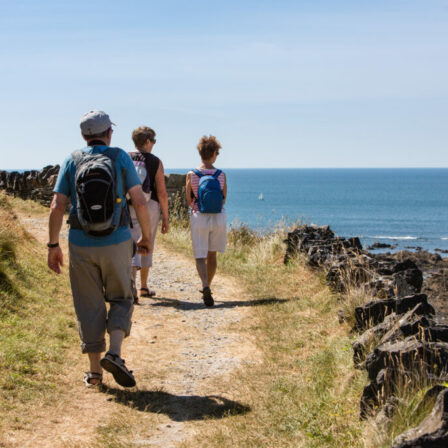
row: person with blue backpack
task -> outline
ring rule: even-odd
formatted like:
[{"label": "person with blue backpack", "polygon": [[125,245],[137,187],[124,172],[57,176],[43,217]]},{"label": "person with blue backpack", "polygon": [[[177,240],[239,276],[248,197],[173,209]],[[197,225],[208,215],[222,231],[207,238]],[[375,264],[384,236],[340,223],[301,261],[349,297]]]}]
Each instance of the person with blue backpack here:
[{"label": "person with blue backpack", "polygon": [[221,145],[215,136],[202,136],[197,146],[202,161],[198,168],[188,172],[186,180],[186,188],[187,202],[191,209],[190,218],[190,229],[193,249],[197,270],[202,283],[202,298],[206,306],[211,307],[215,304],[210,287],[217,269],[217,252],[225,252],[227,236],[226,231],[226,218],[224,206],[227,194],[227,185],[225,173],[214,167]]},{"label": "person with blue backpack", "polygon": [[[111,373],[117,383],[124,387],[133,387],[136,383],[133,373],[126,366],[121,356],[122,341],[130,332],[134,302],[131,280],[131,261],[133,254],[133,243],[129,227],[130,219],[125,196],[130,195],[143,233],[137,243],[137,252],[147,256],[152,250],[152,238],[150,230],[150,219],[140,180],[130,157],[124,150],[110,146],[113,131],[110,117],[104,111],[94,110],[83,115],[80,123],[81,133],[88,147],[73,152],[64,162],[60,169],[50,210],[49,224],[48,261],[49,268],[60,275],[64,257],[58,242],[66,208],[71,201],[69,217],[69,272],[74,306],[77,318],[82,352],[88,355],[90,366],[83,379],[87,388],[102,384],[103,369]],[[109,350],[102,356],[106,349],[106,330],[109,335]]]}]

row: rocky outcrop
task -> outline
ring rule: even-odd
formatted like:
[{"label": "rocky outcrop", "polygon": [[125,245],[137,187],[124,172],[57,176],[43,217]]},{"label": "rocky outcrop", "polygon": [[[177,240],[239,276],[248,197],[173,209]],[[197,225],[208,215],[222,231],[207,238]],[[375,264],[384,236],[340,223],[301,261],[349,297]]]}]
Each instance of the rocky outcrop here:
[{"label": "rocky outcrop", "polygon": [[375,243],[368,247],[367,249],[369,250],[384,249],[388,248],[391,249],[393,249],[397,246],[395,245],[388,244],[384,243],[376,242]]},{"label": "rocky outcrop", "polygon": [[348,239],[335,236],[334,232],[327,226],[309,226],[305,225],[297,228],[288,234],[286,242],[287,246],[284,260],[285,264],[299,253],[305,256],[307,263],[314,268],[324,268],[327,272],[327,283],[338,292],[343,292],[352,287],[362,287],[371,292],[374,297],[382,298],[403,297],[421,292],[423,280],[423,274],[411,258],[400,260],[384,255],[378,258],[362,248],[359,238],[353,237]]},{"label": "rocky outcrop", "polygon": [[381,300],[374,300],[355,308],[355,328],[358,330],[364,330],[381,322],[383,322],[385,317],[389,314],[394,313],[397,315],[403,314],[416,307],[416,305],[421,305],[418,308],[422,314],[434,314],[434,309],[427,301],[427,296],[424,294],[418,294],[401,298],[399,297]]},{"label": "rocky outcrop", "polygon": [[[423,377],[428,384],[440,384],[448,379],[448,326],[443,318],[430,303],[446,292],[448,265],[439,255],[421,251],[414,253],[405,251],[394,254],[387,253],[375,255],[363,249],[358,238],[338,238],[328,226],[300,226],[288,235],[285,262],[300,254],[311,267],[325,270],[327,284],[338,293],[344,293],[354,288],[360,288],[370,300],[355,309],[353,332],[359,333],[353,344],[354,362],[356,367],[366,369],[369,381],[363,391],[360,402],[360,417],[364,418],[379,410],[377,417],[384,422],[394,411],[393,403],[397,403],[396,390],[405,384],[418,387]],[[426,424],[396,439],[396,446],[444,446],[447,431],[443,423],[447,418],[440,406],[441,397]],[[438,425],[439,430],[433,430]]]},{"label": "rocky outcrop", "polygon": [[448,389],[446,387],[438,393],[437,399],[434,407],[430,415],[417,427],[403,433],[396,438],[393,443],[393,448],[410,448],[414,447],[425,448],[442,448],[448,446]]},{"label": "rocky outcrop", "polygon": [[0,171],[0,189],[4,190],[8,193],[26,199],[36,200],[44,205],[49,206],[51,202],[53,188],[56,182],[57,176],[59,172],[59,165],[54,166],[50,165],[45,167],[41,170],[26,171],[21,173],[15,171],[13,172]]},{"label": "rocky outcrop", "polygon": [[[60,169],[59,165],[51,165],[45,167],[41,170],[26,171],[21,173],[14,171],[15,172],[0,171],[0,189],[5,191],[9,194],[25,199],[29,199],[37,201],[46,206],[50,205],[52,199],[54,186]],[[165,179],[169,200],[170,209],[176,213],[186,212],[187,206],[185,194],[185,185],[186,175],[176,174],[166,174]]]}]

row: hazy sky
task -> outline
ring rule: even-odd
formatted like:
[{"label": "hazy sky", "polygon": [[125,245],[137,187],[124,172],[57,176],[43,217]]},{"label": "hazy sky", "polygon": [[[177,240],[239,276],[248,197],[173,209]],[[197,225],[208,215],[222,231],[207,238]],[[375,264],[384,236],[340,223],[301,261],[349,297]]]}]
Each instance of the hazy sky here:
[{"label": "hazy sky", "polygon": [[37,168],[61,162],[74,149],[84,146],[79,131],[79,120],[83,113],[94,108],[105,110],[116,124],[113,144],[128,150],[133,149],[130,134],[138,125],[149,125],[157,131],[157,144],[154,150],[168,168],[197,166],[198,158],[195,147],[202,134],[215,134],[224,146],[217,164],[227,167],[448,167],[448,0],[264,0],[214,1],[182,0],[70,1],[0,0],[0,169]]}]

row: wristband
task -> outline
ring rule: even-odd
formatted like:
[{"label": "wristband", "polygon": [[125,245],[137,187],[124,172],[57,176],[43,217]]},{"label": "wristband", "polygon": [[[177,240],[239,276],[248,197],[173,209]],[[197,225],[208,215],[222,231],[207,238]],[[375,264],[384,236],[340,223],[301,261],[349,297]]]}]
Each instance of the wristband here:
[{"label": "wristband", "polygon": [[54,248],[59,247],[59,242],[53,243],[53,244],[48,242],[47,245],[48,248]]}]

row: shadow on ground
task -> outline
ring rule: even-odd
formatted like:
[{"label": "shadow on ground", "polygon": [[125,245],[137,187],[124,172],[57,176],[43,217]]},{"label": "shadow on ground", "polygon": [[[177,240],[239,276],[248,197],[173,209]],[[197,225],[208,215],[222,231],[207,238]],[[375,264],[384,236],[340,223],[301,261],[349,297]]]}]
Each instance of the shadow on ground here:
[{"label": "shadow on ground", "polygon": [[134,391],[125,390],[103,386],[101,392],[112,396],[108,399],[143,412],[160,413],[165,414],[174,421],[180,422],[193,420],[214,419],[220,419],[228,416],[245,414],[251,410],[249,406],[218,396],[179,396],[161,391],[148,391],[144,390]]},{"label": "shadow on ground", "polygon": [[[205,305],[201,302],[191,302],[170,298],[158,297],[154,297],[148,305],[155,307],[172,307],[184,310],[196,310],[205,308]],[[261,299],[244,301],[236,301],[220,302],[215,300],[215,304],[212,309],[222,309],[249,306],[261,306],[287,302],[290,299],[266,298]]]}]

